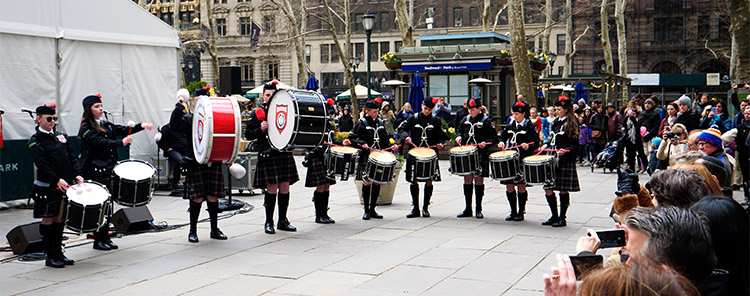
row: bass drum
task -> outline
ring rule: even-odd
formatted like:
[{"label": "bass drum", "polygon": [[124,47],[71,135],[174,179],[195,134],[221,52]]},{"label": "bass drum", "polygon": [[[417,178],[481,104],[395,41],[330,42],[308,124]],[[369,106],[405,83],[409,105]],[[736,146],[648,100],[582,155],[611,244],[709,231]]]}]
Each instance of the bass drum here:
[{"label": "bass drum", "polygon": [[268,130],[267,135],[270,145],[278,151],[286,151],[298,148],[314,148],[322,144],[325,138],[327,115],[327,104],[322,96],[316,92],[296,90],[282,90],[275,91],[268,104]]},{"label": "bass drum", "polygon": [[192,128],[193,136],[192,142],[195,159],[198,163],[205,164],[211,162],[221,162],[232,163],[236,157],[240,148],[241,134],[241,111],[235,98],[211,98],[203,96],[196,102]]}]

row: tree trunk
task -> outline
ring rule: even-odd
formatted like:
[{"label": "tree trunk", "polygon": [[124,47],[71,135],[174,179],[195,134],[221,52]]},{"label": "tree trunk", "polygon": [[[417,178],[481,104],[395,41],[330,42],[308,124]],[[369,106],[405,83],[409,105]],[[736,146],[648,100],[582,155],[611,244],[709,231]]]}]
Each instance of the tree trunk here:
[{"label": "tree trunk", "polygon": [[[208,52],[211,57],[212,61],[212,65],[214,73],[214,80],[213,87],[216,88],[219,84],[219,69],[217,52],[216,45],[216,29],[212,13],[211,0],[205,0],[202,2],[206,5],[207,13],[207,17],[209,22],[210,36]],[[223,92],[225,90],[220,90]]]},{"label": "tree trunk", "polygon": [[[606,64],[605,71],[606,73],[610,74],[614,73],[614,69],[612,53],[611,45],[609,37],[608,13],[607,9],[609,4],[607,0],[602,0],[600,10],[600,20],[601,24],[600,33],[603,52],[605,63]],[[605,94],[605,101],[609,101],[611,96],[609,87],[607,87]]]},{"label": "tree trunk", "polygon": [[359,103],[356,95],[354,79],[352,73],[352,68],[350,58],[352,55],[351,43],[350,0],[344,0],[343,3],[345,12],[342,20],[344,24],[345,32],[345,48],[342,46],[335,28],[335,23],[328,0],[323,0],[324,8],[326,12],[326,17],[324,20],[328,23],[328,27],[333,39],[339,55],[339,59],[344,68],[344,79],[347,83],[349,87],[351,95],[350,96],[352,109],[350,113],[355,121],[359,120]]},{"label": "tree trunk", "polygon": [[[627,40],[625,22],[625,15],[627,3],[626,0],[615,0],[615,15],[614,15],[617,28],[618,48],[619,70],[619,74],[623,77],[627,77],[628,73]],[[628,83],[623,82],[621,86],[621,99],[627,99],[630,95]]]},{"label": "tree trunk", "polygon": [[482,18],[481,16],[482,22],[483,32],[487,32],[489,31],[490,21],[490,0],[484,0],[484,5],[482,13]]},{"label": "tree trunk", "polygon": [[395,12],[395,16],[394,23],[396,23],[400,31],[402,42],[402,46],[406,47],[410,47],[414,46],[413,37],[413,27],[410,21],[409,15],[407,11],[407,6],[405,0],[395,0],[393,6]]},{"label": "tree trunk", "polygon": [[565,33],[565,64],[563,65],[563,69],[562,78],[568,78],[571,70],[572,52],[572,39],[573,33],[572,10],[572,0],[566,0],[565,5],[566,30]]},{"label": "tree trunk", "polygon": [[[730,67],[730,77],[732,77],[732,85],[742,82],[750,83],[750,1],[746,0],[729,0],[728,3],[729,16],[731,25],[730,30],[733,40],[732,45],[732,55],[731,60],[734,60],[736,67]],[[732,73],[733,69],[736,72]]]},{"label": "tree trunk", "polygon": [[[290,36],[290,40],[295,50],[299,74],[299,78],[297,82],[298,86],[305,83],[307,79],[306,62],[304,51],[304,39],[300,31],[300,25],[296,17],[290,0],[283,0],[283,3],[278,2],[278,0],[272,0],[272,2],[280,8],[287,19],[289,23],[288,25]],[[301,0],[301,10],[305,11],[304,0]]]},{"label": "tree trunk", "polygon": [[[552,24],[552,0],[547,0],[545,4],[545,13],[544,11],[545,19],[545,28],[542,37],[541,43],[542,52],[546,54],[550,53],[549,44],[550,32]],[[555,66],[551,63],[548,64],[549,69],[550,70],[545,69],[542,74],[546,78],[551,69]]]},{"label": "tree trunk", "polygon": [[510,38],[511,57],[513,64],[513,68],[516,87],[516,92],[528,99],[534,98],[533,83],[532,72],[531,72],[529,59],[527,54],[526,37],[524,26],[523,9],[522,0],[508,0],[508,12],[511,35]]}]

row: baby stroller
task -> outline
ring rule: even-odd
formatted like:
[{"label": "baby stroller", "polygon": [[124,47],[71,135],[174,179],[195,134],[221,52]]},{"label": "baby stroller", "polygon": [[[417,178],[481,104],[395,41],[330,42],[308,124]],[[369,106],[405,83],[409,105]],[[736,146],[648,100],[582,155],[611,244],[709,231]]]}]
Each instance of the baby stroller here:
[{"label": "baby stroller", "polygon": [[595,168],[602,168],[604,174],[608,168],[611,173],[622,164],[622,149],[620,144],[621,136],[620,139],[608,143],[606,147],[598,154],[594,162],[591,167],[591,172],[594,172]]}]

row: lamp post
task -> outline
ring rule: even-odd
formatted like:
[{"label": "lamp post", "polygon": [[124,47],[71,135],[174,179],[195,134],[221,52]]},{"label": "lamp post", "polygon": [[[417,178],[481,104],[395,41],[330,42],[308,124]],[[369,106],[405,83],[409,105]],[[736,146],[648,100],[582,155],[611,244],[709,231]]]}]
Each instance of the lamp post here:
[{"label": "lamp post", "polygon": [[365,101],[369,100],[371,95],[371,86],[370,82],[371,68],[371,36],[372,30],[374,26],[374,16],[368,10],[362,17],[362,21],[363,27],[366,33],[366,39],[367,55],[366,59],[367,63],[367,98]]},{"label": "lamp post", "polygon": [[549,75],[552,75],[555,61],[557,56],[555,53],[550,52],[546,55],[548,56],[549,64]]}]

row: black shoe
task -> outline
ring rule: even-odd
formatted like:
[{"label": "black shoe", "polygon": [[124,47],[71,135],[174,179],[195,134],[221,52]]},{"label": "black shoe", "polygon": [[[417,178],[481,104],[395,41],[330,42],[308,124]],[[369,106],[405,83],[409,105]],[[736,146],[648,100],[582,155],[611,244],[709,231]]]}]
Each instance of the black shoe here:
[{"label": "black shoe", "polygon": [[227,240],[227,236],[223,234],[220,229],[216,228],[214,229],[212,229],[210,233],[210,238],[212,239],[223,240]]},{"label": "black shoe", "polygon": [[469,209],[465,209],[465,210],[457,215],[457,218],[461,218],[472,217],[473,215],[473,214],[472,210]]},{"label": "black shoe", "polygon": [[365,210],[363,215],[362,218],[364,220],[369,220],[371,218],[370,215],[369,211],[367,210]]},{"label": "black shoe", "polygon": [[110,246],[105,242],[107,241],[96,241],[95,239],[93,246],[94,249],[98,250],[107,251],[111,250]]},{"label": "black shoe", "polygon": [[542,225],[546,225],[545,226],[549,225],[553,225],[558,219],[558,217],[556,216],[551,216],[549,219],[543,222],[542,221]]},{"label": "black shoe", "polygon": [[184,194],[184,190],[181,190],[175,189],[170,192],[169,196],[183,196]]},{"label": "black shoe", "polygon": [[484,217],[481,211],[477,211],[475,214],[475,217],[478,219],[483,219]]},{"label": "black shoe", "polygon": [[198,243],[199,241],[198,237],[196,232],[191,231],[188,235],[188,241],[192,243]]},{"label": "black shoe", "polygon": [[517,213],[511,212],[505,219],[505,221],[514,221],[517,215]]},{"label": "black shoe", "polygon": [[373,209],[371,209],[370,212],[370,217],[374,219],[383,219],[383,216],[379,214]]},{"label": "black shoe", "polygon": [[426,218],[429,218],[430,216],[430,214],[428,210],[427,209],[423,209],[422,212],[422,216]]},{"label": "black shoe", "polygon": [[112,241],[112,240],[108,238],[105,242],[109,247],[110,249],[114,250],[119,248],[119,246],[113,242]]},{"label": "black shoe", "polygon": [[414,208],[410,213],[406,215],[406,218],[413,218],[420,217],[420,211],[418,209]]},{"label": "black shoe", "polygon": [[57,254],[58,259],[64,263],[64,265],[74,265],[75,261],[66,257],[62,252],[61,250],[58,250],[58,256]]},{"label": "black shoe", "polygon": [[289,222],[285,217],[284,219],[280,219],[277,225],[277,229],[285,231],[295,232],[297,229],[289,223]]},{"label": "black shoe", "polygon": [[565,218],[560,218],[551,225],[553,227],[563,227],[567,225],[566,222]]},{"label": "black shoe", "polygon": [[315,223],[324,224],[332,224],[336,222],[331,218],[327,216],[319,216],[315,218]]},{"label": "black shoe", "polygon": [[57,256],[56,255],[51,253],[52,252],[47,252],[47,257],[45,263],[45,265],[50,267],[57,268],[61,268],[65,267],[65,263]]},{"label": "black shoe", "polygon": [[524,221],[524,213],[518,213],[513,219],[513,221]]},{"label": "black shoe", "polygon": [[270,234],[275,234],[275,230],[273,224],[273,222],[266,222],[264,226],[264,229],[265,233]]}]

